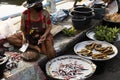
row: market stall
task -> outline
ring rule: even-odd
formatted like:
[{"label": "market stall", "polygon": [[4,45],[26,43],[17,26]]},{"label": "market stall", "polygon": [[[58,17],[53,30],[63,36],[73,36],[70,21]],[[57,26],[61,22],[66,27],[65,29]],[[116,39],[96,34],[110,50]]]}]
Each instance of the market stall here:
[{"label": "market stall", "polygon": [[[103,12],[100,14],[94,14],[97,15],[93,18],[91,19],[94,20],[90,22],[96,22],[97,20],[101,21],[99,23],[99,25],[91,26],[87,26],[87,28],[85,26],[86,25],[81,23],[83,23],[83,19],[85,21],[84,17],[80,17],[81,12],[75,12],[75,10],[72,14],[72,19],[75,21],[76,18],[76,25],[73,26],[78,30],[78,31],[84,28],[82,27],[84,27],[87,29],[85,29],[81,32],[84,32],[80,35],[78,43],[75,43],[73,47],[73,45],[69,45],[66,49],[65,51],[61,52],[61,55],[63,56],[60,56],[50,61],[45,61],[47,65],[41,65],[40,65],[43,71],[45,71],[46,74],[49,78],[49,80],[56,80],[56,78],[59,79],[63,79],[73,80],[78,78],[76,77],[72,77],[67,74],[71,69],[66,70],[66,68],[63,69],[63,66],[70,65],[69,62],[65,62],[67,63],[61,61],[61,62],[62,63],[57,65],[57,67],[53,66],[55,67],[54,69],[51,66],[55,65],[56,65],[57,60],[59,62],[60,59],[59,58],[63,57],[63,59],[66,59],[65,56],[67,56],[71,55],[76,56],[76,53],[81,59],[81,57],[87,59],[91,60],[91,61],[97,65],[97,67],[95,73],[90,77],[84,80],[119,80],[119,62],[117,62],[119,59],[119,41],[120,41],[119,37],[119,32],[120,22],[113,21],[109,20],[111,19],[107,20],[107,24],[104,24],[104,22],[103,18],[107,19],[106,18],[106,14],[107,13]],[[57,70],[62,69],[63,71],[64,72],[62,76],[61,78],[61,72],[57,71],[58,72],[54,71],[55,68],[55,70]],[[73,66],[75,64],[70,61],[72,65]],[[108,25],[111,23],[115,23],[110,25],[112,25],[113,26]],[[111,16],[112,19],[115,16]],[[45,66],[47,67],[46,69],[44,69]],[[72,76],[77,76],[73,74]],[[103,11],[104,9],[105,8],[101,9]],[[118,12],[114,12],[115,14]],[[71,58],[69,59],[71,60],[73,59]],[[48,70],[48,66],[50,67],[49,68]],[[82,79],[82,76],[81,78],[78,79]],[[114,18],[115,19],[118,17]],[[119,25],[114,25],[117,24]],[[59,66],[59,69],[56,68],[58,68]],[[102,6],[104,6],[103,4]],[[117,20],[119,20],[118,18]],[[86,21],[85,23],[87,23]],[[86,49],[87,47],[87,51]],[[69,55],[67,55],[68,53]],[[70,58],[66,58],[68,59]],[[61,67],[62,64],[62,68]],[[67,79],[66,77],[67,75]]]},{"label": "market stall", "polygon": [[[47,78],[51,80],[55,80],[53,78],[61,79],[61,75],[60,77],[53,77],[56,75],[51,73],[55,72],[55,70],[53,69],[57,69],[59,66],[56,68],[53,68],[56,64],[57,66],[57,60],[63,62],[58,65],[62,64],[62,66],[64,66],[68,65],[61,60],[64,59],[65,59],[69,66],[70,65],[72,64],[75,65],[75,61],[77,61],[77,63],[82,63],[77,65],[78,67],[82,69],[79,69],[77,76],[82,76],[80,77],[75,78],[76,74],[75,76],[73,73],[70,73],[70,74],[74,75],[71,77],[68,75],[63,78],[64,75],[62,73],[62,79],[66,79],[71,80],[73,80],[69,78],[77,79],[80,78],[78,79],[94,80],[92,79],[102,80],[101,78],[105,77],[104,78],[104,80],[118,80],[119,78],[119,64],[120,66],[119,59],[119,45],[120,37],[118,33],[119,33],[119,21],[117,28],[112,28],[112,31],[115,30],[115,35],[113,35],[114,37],[117,33],[117,36],[112,38],[108,39],[109,35],[102,40],[102,41],[99,39],[94,36],[98,34],[96,34],[101,28],[97,31],[93,31],[95,30],[97,26],[101,26],[101,25],[105,27],[102,21],[103,16],[104,17],[102,13],[102,19],[100,16],[100,19],[95,19],[93,15],[94,15],[92,10],[89,8],[92,12],[87,14],[82,17],[79,18],[78,14],[76,18],[76,14],[78,13],[74,13],[68,20],[63,23],[59,24],[60,25],[70,27],[68,26],[73,26],[72,24],[73,24],[72,20],[77,21],[79,22],[77,24],[81,22],[81,23],[84,22],[84,24],[80,24],[76,26],[74,26],[75,28],[78,31],[73,35],[66,35],[66,33],[60,31],[56,33],[60,33],[58,34],[54,34],[57,36],[54,36],[55,41],[55,45],[54,45],[57,51],[59,52],[56,58],[55,58],[48,63],[48,59],[45,58],[47,57],[42,56],[42,58],[35,62],[26,62],[22,60],[18,57],[20,56],[14,52],[10,53],[11,52],[6,53],[8,52],[4,53],[10,57],[14,56],[18,66],[16,68],[16,62],[14,66],[12,65],[14,69],[9,71],[6,70],[5,74],[4,72],[5,78],[7,80],[35,80],[44,80]],[[92,52],[99,52],[101,51],[96,50],[95,51],[96,47],[93,47],[95,45],[91,43],[94,43],[98,45],[98,43],[101,44],[99,48],[102,46],[102,50],[103,48],[107,49],[102,51],[104,52],[99,54],[91,54]],[[87,46],[92,46],[92,50],[89,55],[87,52],[83,53],[85,52],[81,50]],[[70,66],[69,69],[72,70],[75,74],[74,70],[76,70],[78,68],[72,69],[74,67],[73,65],[72,68]],[[105,52],[108,48],[110,52],[110,53],[104,55]],[[108,33],[103,33],[99,34],[107,35],[109,33],[107,32]],[[50,69],[54,71],[49,71],[48,68],[49,66]],[[87,16],[91,16],[92,15],[89,20]],[[68,60],[70,59],[71,60],[72,58],[73,62]],[[88,64],[93,64],[92,67]],[[65,70],[66,71],[69,73],[69,72],[69,70]],[[64,68],[62,67],[63,72],[64,71]],[[86,76],[87,70],[89,74],[87,74]],[[107,41],[108,42],[104,42],[103,40]],[[66,56],[65,55],[65,54],[70,54]],[[107,28],[105,31],[106,31],[109,29]],[[86,66],[86,65],[90,67],[89,68],[87,67]],[[82,26],[79,28],[77,27]],[[82,74],[84,74],[85,75],[80,75]],[[113,23],[115,23],[114,20]],[[74,45],[78,44],[77,45],[77,46]],[[83,64],[82,65],[82,66],[79,65]],[[83,72],[80,71],[83,70]],[[83,20],[82,22],[80,21]],[[60,56],[62,55],[63,57]],[[56,62],[55,64],[53,63]],[[83,40],[83,44],[82,42]],[[82,49],[81,48],[82,45]],[[73,49],[74,47],[74,51]],[[46,67],[46,71],[45,69]],[[85,69],[85,73],[84,71]],[[43,72],[44,70],[44,74]],[[37,76],[36,74],[37,72]],[[58,72],[57,75],[58,76]],[[42,73],[42,77],[41,75]]]}]

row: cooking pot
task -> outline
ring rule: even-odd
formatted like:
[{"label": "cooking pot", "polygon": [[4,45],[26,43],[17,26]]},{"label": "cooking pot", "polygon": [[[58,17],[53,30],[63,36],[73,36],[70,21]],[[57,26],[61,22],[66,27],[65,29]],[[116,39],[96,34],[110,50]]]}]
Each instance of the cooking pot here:
[{"label": "cooking pot", "polygon": [[75,28],[76,29],[81,30],[88,29],[86,28],[90,27],[90,23],[92,18],[93,18],[94,14],[94,12],[93,8],[90,8],[83,5],[76,5],[76,4],[78,0],[76,0],[74,4],[74,8],[71,10],[70,15],[72,18],[72,23]]},{"label": "cooking pot", "polygon": [[74,7],[73,12],[79,15],[86,16],[91,16],[94,12],[95,11],[91,8],[90,8],[83,6],[76,6],[78,7]]},{"label": "cooking pot", "polygon": [[103,18],[102,23],[102,25],[107,25],[109,27],[116,27],[120,28],[120,22],[115,22],[108,20],[105,18]]},{"label": "cooking pot", "polygon": [[84,16],[90,16],[94,13],[94,9],[86,6],[84,5],[77,5],[77,2],[80,2],[77,0],[75,0],[72,11],[77,12],[77,14]]},{"label": "cooking pot", "polygon": [[106,6],[103,4],[94,4],[93,7],[95,15],[94,18],[97,19],[102,19],[104,17],[105,13]]},{"label": "cooking pot", "polygon": [[80,30],[86,29],[85,28],[86,17],[84,16],[83,15],[80,19],[80,17],[78,18],[72,17],[72,23],[75,28],[75,29]]},{"label": "cooking pot", "polygon": [[93,18],[94,14],[90,15],[92,16],[77,16],[79,17],[75,16],[72,16],[72,23],[75,28],[75,29],[79,30],[83,30],[88,28],[89,26],[90,28],[91,19]]},{"label": "cooking pot", "polygon": [[94,12],[89,13],[76,11],[74,10],[72,10],[69,14],[70,16],[78,18],[82,16],[84,16],[89,17],[94,15]]},{"label": "cooking pot", "polygon": [[83,5],[77,5],[79,6],[75,6],[71,11],[73,15],[74,14],[84,16],[90,16],[94,13],[94,9],[92,8],[87,7]]}]

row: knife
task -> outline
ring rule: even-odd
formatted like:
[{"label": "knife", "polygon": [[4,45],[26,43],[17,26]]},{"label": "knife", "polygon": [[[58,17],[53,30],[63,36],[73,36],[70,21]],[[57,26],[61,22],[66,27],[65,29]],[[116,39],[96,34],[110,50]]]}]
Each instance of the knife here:
[{"label": "knife", "polygon": [[26,51],[29,45],[30,44],[26,43],[24,44],[23,44],[21,48],[20,47],[19,51],[24,52]]}]

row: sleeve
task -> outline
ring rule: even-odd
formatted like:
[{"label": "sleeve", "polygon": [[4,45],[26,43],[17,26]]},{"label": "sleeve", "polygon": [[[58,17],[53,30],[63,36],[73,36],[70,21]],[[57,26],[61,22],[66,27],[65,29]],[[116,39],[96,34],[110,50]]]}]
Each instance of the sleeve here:
[{"label": "sleeve", "polygon": [[20,30],[24,32],[25,30],[25,15],[23,13],[21,16],[21,23]]},{"label": "sleeve", "polygon": [[52,24],[51,23],[50,15],[48,11],[44,12],[46,13],[46,24],[48,25]]},{"label": "sleeve", "polygon": [[21,23],[20,30],[24,32],[25,32],[25,22],[26,16],[28,13],[28,9],[24,11],[21,15]]},{"label": "sleeve", "polygon": [[47,22],[48,26],[49,25],[51,24],[51,20],[49,19]]}]

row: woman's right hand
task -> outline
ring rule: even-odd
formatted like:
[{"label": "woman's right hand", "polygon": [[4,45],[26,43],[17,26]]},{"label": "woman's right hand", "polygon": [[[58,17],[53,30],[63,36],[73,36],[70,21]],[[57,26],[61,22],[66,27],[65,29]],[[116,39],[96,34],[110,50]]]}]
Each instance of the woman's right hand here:
[{"label": "woman's right hand", "polygon": [[38,45],[45,41],[46,39],[46,35],[45,35],[41,36],[41,37],[38,41]]}]

